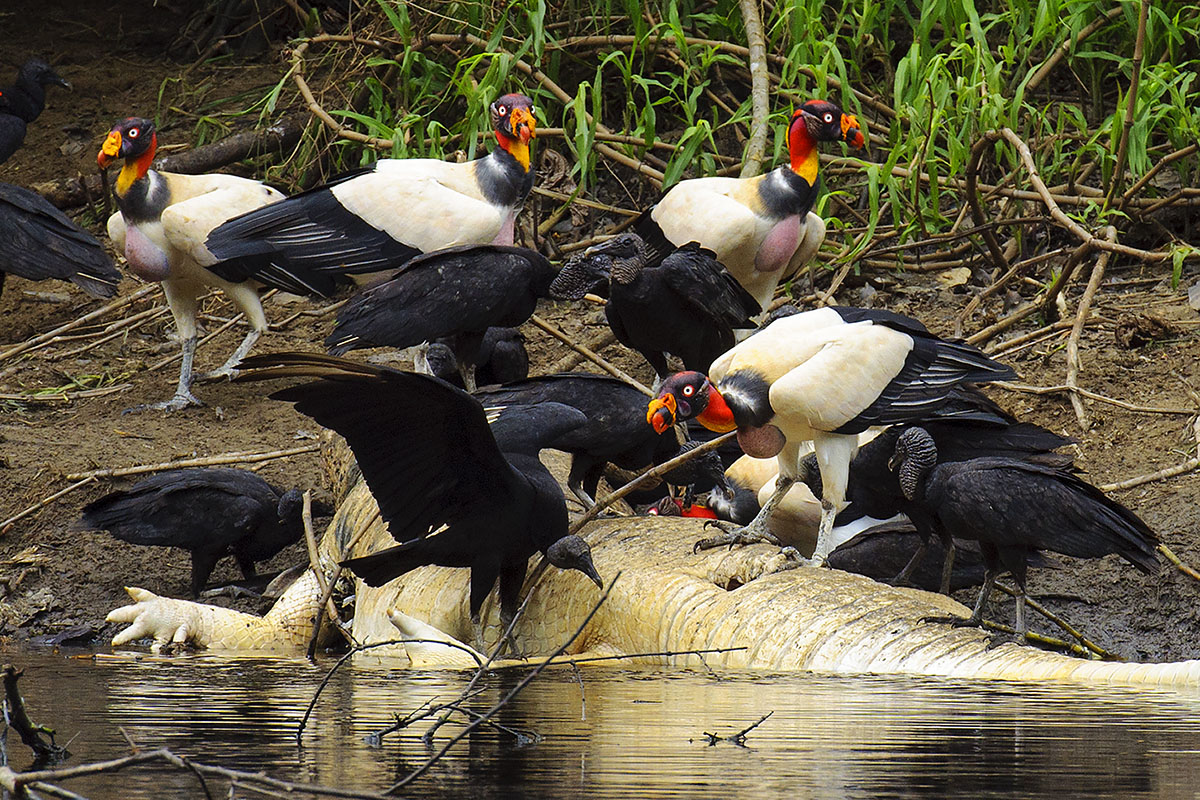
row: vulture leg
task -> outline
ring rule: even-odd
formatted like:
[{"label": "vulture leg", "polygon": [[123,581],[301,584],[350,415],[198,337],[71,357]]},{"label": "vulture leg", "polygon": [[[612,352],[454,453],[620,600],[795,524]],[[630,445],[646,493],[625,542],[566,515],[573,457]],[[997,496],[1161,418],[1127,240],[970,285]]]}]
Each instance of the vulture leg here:
[{"label": "vulture leg", "polygon": [[777,477],[775,491],[763,506],[753,520],[745,526],[740,528],[715,520],[706,521],[706,526],[713,525],[724,532],[720,535],[697,541],[692,549],[697,552],[725,545],[732,546],[738,544],[744,545],[762,542],[766,542],[780,547],[782,542],[768,529],[768,519],[795,482],[795,478],[787,477],[781,474]]},{"label": "vulture leg", "polygon": [[247,354],[260,337],[262,332],[251,329],[238,347],[221,367],[197,377],[200,381],[209,381],[235,377],[239,371],[235,368]]},{"label": "vulture leg", "polygon": [[926,555],[928,542],[923,539],[909,561],[901,571],[895,577],[891,583],[896,586],[903,586],[908,584],[912,574],[922,561]]},{"label": "vulture leg", "polygon": [[921,618],[921,622],[927,622],[948,624],[954,627],[981,627],[984,608],[997,580],[999,570],[995,568],[988,568],[971,617],[965,619],[957,616],[945,617],[934,616]]},{"label": "vulture leg", "polygon": [[180,375],[174,396],[168,400],[157,403],[139,405],[123,410],[124,414],[141,412],[147,410],[163,410],[169,412],[177,411],[190,406],[203,406],[203,402],[194,396],[190,389],[193,379],[193,364],[197,338],[193,336],[183,340]]},{"label": "vulture leg", "polygon": [[940,593],[946,595],[950,594],[951,579],[956,553],[956,547],[953,541],[952,537],[947,537],[943,543],[943,547],[945,551],[945,559],[943,565],[943,569],[940,588]]}]

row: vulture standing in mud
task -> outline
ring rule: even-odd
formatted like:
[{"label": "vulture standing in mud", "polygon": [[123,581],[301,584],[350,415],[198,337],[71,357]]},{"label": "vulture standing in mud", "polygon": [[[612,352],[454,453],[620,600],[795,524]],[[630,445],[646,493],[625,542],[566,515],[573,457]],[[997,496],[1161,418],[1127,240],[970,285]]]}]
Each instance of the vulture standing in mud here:
[{"label": "vulture standing in mud", "polygon": [[534,312],[538,298],[545,297],[557,272],[546,257],[528,248],[498,245],[468,245],[438,250],[411,258],[394,277],[360,292],[339,312],[337,325],[324,344],[337,356],[354,349],[381,346],[405,348],[448,336],[454,340],[453,348],[466,390],[475,391],[475,372],[486,331],[492,327],[514,327],[526,321]]},{"label": "vulture standing in mud", "polygon": [[294,292],[314,292],[328,296],[349,276],[395,269],[420,253],[467,244],[511,245],[514,240],[514,219],[533,183],[530,156],[536,125],[532,100],[522,94],[507,94],[490,105],[490,118],[498,144],[489,155],[463,164],[433,159],[379,159],[375,164],[261,210],[245,214],[215,229],[208,240],[208,247],[222,263],[214,269],[228,280],[256,279],[266,285]]},{"label": "vulture standing in mud", "polygon": [[348,560],[344,564],[371,586],[379,586],[419,566],[471,567],[469,610],[476,625],[484,600],[498,580],[501,622],[506,628],[515,615],[529,557],[539,550],[556,567],[578,570],[602,587],[587,545],[578,535],[568,535],[567,511],[561,488],[537,457],[548,442],[585,422],[583,413],[556,402],[502,409],[490,427],[483,406],[472,396],[436,378],[316,354],[282,353],[247,358],[245,380],[301,377],[318,379],[275,392],[271,398],[293,402],[297,410],[345,437],[397,545],[374,554]]},{"label": "vulture standing in mud", "polygon": [[170,411],[203,404],[191,392],[197,333],[198,298],[211,288],[218,288],[243,312],[251,328],[227,362],[209,376],[233,376],[235,366],[268,328],[255,281],[228,281],[210,270],[216,259],[203,244],[211,229],[236,214],[282,199],[282,193],[257,181],[225,174],[188,175],[159,172],[151,168],[157,146],[157,133],[152,120],[131,117],[112,127],[96,160],[103,169],[120,157],[124,162],[114,189],[120,211],[108,219],[108,233],[117,249],[123,252],[133,273],[144,280],[161,282],[182,343],[182,358],[177,389],[170,400],[133,409],[155,408]]},{"label": "vulture standing in mud", "polygon": [[[170,470],[144,479],[128,489],[111,493],[83,507],[82,529],[103,530],[130,544],[181,548],[192,552],[191,596],[198,596],[219,559],[233,554],[245,578],[255,578],[255,562],[267,560],[303,536],[301,492],[296,488],[283,493],[250,471],[228,468]],[[330,515],[333,510],[314,503],[314,514]]]},{"label": "vulture standing in mud", "polygon": [[775,492],[749,525],[729,533],[728,543],[767,540],[766,518],[800,476],[800,444],[812,440],[823,482],[822,512],[812,564],[822,565],[830,550],[835,514],[844,506],[849,466],[858,443],[857,434],[868,428],[920,420],[947,402],[951,389],[963,383],[1015,378],[1013,370],[992,360],[972,346],[939,339],[914,320],[888,311],[831,307],[780,318],[716,359],[708,375],[687,371],[668,378],[647,410],[647,421],[660,433],[680,420],[695,418],[713,431],[737,430],[739,443],[747,454],[759,458],[778,457],[779,469]]},{"label": "vulture standing in mud", "polygon": [[819,191],[817,142],[841,140],[860,150],[866,142],[856,116],[844,113],[836,104],[822,100],[809,100],[793,113],[787,132],[789,163],[765,174],[750,178],[708,177],[685,180],[672,187],[655,206],[641,216],[635,225],[636,232],[653,248],[661,249],[665,241],[675,248],[694,241],[715,253],[716,258],[757,301],[763,311],[768,307],[779,283],[788,279],[813,258],[825,236],[825,223],[811,211]]},{"label": "vulture standing in mud", "polygon": [[970,619],[953,619],[954,624],[979,625],[984,607],[1000,571],[1010,571],[1017,585],[1016,626],[1019,635],[1027,632],[1024,615],[1027,564],[1030,556],[1043,549],[1078,558],[1097,558],[1114,552],[1146,574],[1158,571],[1156,552],[1159,537],[1135,514],[1074,474],[1052,466],[1013,459],[996,457],[938,463],[938,449],[932,437],[920,426],[907,429],[896,442],[893,462],[906,498],[922,507],[944,536],[979,541],[987,571],[982,589]]},{"label": "vulture standing in mud", "polygon": [[734,328],[753,328],[749,318],[759,312],[758,303],[707,250],[694,242],[662,252],[655,252],[636,234],[624,233],[588,249],[582,256],[568,261],[550,288],[552,298],[576,300],[607,285],[608,302],[605,308],[607,321],[618,341],[642,354],[655,370],[657,383],[669,373],[666,354],[678,355],[688,370],[706,371],[714,359],[735,344]]}]

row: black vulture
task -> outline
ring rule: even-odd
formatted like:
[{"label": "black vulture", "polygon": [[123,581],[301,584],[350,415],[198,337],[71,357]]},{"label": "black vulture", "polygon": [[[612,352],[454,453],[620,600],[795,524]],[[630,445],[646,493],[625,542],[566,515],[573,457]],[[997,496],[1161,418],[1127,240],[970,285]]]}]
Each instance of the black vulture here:
[{"label": "black vulture", "polygon": [[353,349],[378,346],[408,347],[445,337],[453,337],[455,354],[467,389],[475,390],[474,369],[487,328],[519,326],[532,315],[538,299],[545,296],[556,271],[545,257],[527,248],[496,245],[468,245],[438,250],[412,258],[396,275],[359,293],[339,312],[337,325],[324,343],[337,356]]},{"label": "black vulture", "polygon": [[999,572],[1010,571],[1017,585],[1017,631],[1025,634],[1024,597],[1028,558],[1039,551],[1050,551],[1078,558],[1097,558],[1114,552],[1148,575],[1158,570],[1156,534],[1135,514],[1071,472],[1051,466],[1003,457],[976,458],[964,461],[938,463],[937,448],[932,437],[920,426],[906,429],[896,442],[893,464],[906,497],[923,508],[944,536],[979,542],[987,573],[971,618],[954,623],[977,625]]},{"label": "black vulture", "polygon": [[37,193],[8,183],[0,183],[0,272],[0,291],[7,273],[35,281],[53,278],[70,281],[93,297],[110,297],[114,294],[121,275],[99,241],[75,224],[72,220]]},{"label": "black vulture", "polygon": [[[524,338],[519,329],[511,327],[490,327],[485,331],[479,350],[475,375],[477,385],[485,387],[516,382],[528,378],[529,360]],[[465,388],[454,352],[452,338],[444,337],[436,341],[421,346],[414,360],[414,371],[432,375],[453,384],[459,388]]]},{"label": "black vulture", "polygon": [[[191,593],[198,596],[219,559],[233,554],[245,578],[255,578],[255,563],[269,559],[303,536],[301,492],[297,489],[282,492],[251,471],[229,468],[195,468],[165,471],[139,481],[128,489],[115,491],[83,507],[81,525],[84,529],[103,530],[130,544],[181,548],[192,552]],[[314,502],[314,514],[328,515],[331,509]]]},{"label": "black vulture", "polygon": [[46,61],[38,59],[30,59],[19,68],[15,84],[0,87],[0,94],[4,99],[5,111],[21,119],[27,123],[35,121],[44,109],[45,101],[45,90],[47,86],[55,85],[70,89],[71,85],[54,71]]},{"label": "black vulture", "polygon": [[754,328],[749,318],[760,311],[757,302],[717,260],[712,252],[693,242],[665,252],[653,251],[637,234],[625,233],[593,247],[567,262],[551,287],[551,296],[560,299],[577,299],[608,284],[608,301],[605,310],[608,323],[619,342],[641,353],[654,369],[659,382],[669,373],[666,354],[677,355],[689,370],[706,371],[714,359],[735,344],[734,328]]},{"label": "black vulture", "polygon": [[379,586],[419,566],[471,567],[469,609],[476,624],[484,600],[498,580],[501,622],[506,626],[515,615],[529,557],[538,550],[556,567],[577,569],[601,587],[587,544],[579,536],[567,534],[567,512],[561,488],[538,459],[538,452],[550,441],[586,421],[581,412],[556,402],[503,409],[490,428],[482,405],[474,397],[436,378],[315,354],[283,353],[247,358],[245,380],[300,377],[317,379],[278,391],[270,397],[294,403],[297,410],[345,437],[397,546],[343,563],[370,585]]},{"label": "black vulture", "polygon": [[588,507],[594,505],[598,484],[607,463],[626,470],[638,470],[674,457],[679,447],[673,435],[663,436],[646,426],[641,418],[646,395],[624,382],[607,376],[577,372],[535,377],[499,387],[488,387],[477,392],[476,396],[485,406],[528,405],[549,402],[564,404],[580,411],[587,419],[584,423],[544,442],[544,446],[564,451],[573,456],[567,486]]}]

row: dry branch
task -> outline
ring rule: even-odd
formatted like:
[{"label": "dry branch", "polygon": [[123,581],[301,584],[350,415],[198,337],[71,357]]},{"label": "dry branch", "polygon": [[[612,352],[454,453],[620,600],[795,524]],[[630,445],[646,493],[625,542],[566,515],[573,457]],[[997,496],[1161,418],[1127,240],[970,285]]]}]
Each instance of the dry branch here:
[{"label": "dry branch", "polygon": [[244,451],[227,453],[213,456],[185,459],[149,465],[142,465],[119,468],[101,469],[67,475],[66,480],[82,480],[92,478],[107,478],[143,474],[182,468],[226,465],[230,464],[255,463],[319,451],[320,444],[310,444],[288,449],[262,452]]},{"label": "dry branch", "polygon": [[741,178],[750,178],[759,174],[766,146],[768,130],[767,124],[770,112],[768,95],[769,83],[767,76],[765,37],[757,0],[739,0],[748,46],[748,68],[751,78],[752,117],[749,140],[746,145],[744,161],[740,174]]}]

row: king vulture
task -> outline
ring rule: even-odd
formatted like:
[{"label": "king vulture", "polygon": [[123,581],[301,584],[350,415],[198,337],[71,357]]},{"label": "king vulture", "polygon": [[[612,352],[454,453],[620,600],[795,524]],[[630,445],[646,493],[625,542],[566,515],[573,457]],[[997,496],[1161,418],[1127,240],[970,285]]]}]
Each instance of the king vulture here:
[{"label": "king vulture", "polygon": [[417,254],[460,245],[479,244],[511,245],[514,240],[514,218],[533,185],[529,146],[537,131],[532,100],[522,94],[508,94],[491,103],[490,115],[498,145],[489,155],[463,164],[433,159],[380,159],[371,166],[267,208],[245,214],[213,230],[206,244],[222,263],[213,269],[228,280],[253,278],[265,284],[293,292],[316,292],[327,296],[350,276],[396,269]]},{"label": "king vulture", "polygon": [[717,258],[766,311],[778,284],[792,276],[815,255],[825,235],[825,223],[811,210],[819,191],[817,142],[841,140],[858,149],[866,142],[857,119],[826,100],[809,100],[793,113],[788,129],[789,164],[753,178],[708,177],[686,180],[675,185],[636,224],[637,233],[653,246],[659,246],[663,238],[676,247],[694,241],[714,252]]},{"label": "king vulture", "polygon": [[202,404],[191,392],[197,332],[198,298],[210,288],[219,288],[245,315],[251,330],[227,361],[211,376],[228,376],[268,326],[255,283],[226,280],[208,269],[217,261],[204,244],[211,229],[235,215],[284,198],[280,192],[257,181],[224,174],[188,175],[158,172],[150,168],[158,145],[154,122],[141,118],[128,118],[112,127],[96,160],[103,169],[120,157],[125,161],[114,187],[119,211],[108,219],[108,232],[115,246],[125,254],[131,272],[145,280],[161,282],[184,349],[177,389],[172,399],[145,407],[171,411]]},{"label": "king vulture", "polygon": [[687,371],[668,378],[648,407],[647,420],[658,432],[693,416],[712,431],[738,430],[738,440],[746,454],[761,458],[777,456],[780,469],[775,492],[751,523],[739,532],[739,541],[759,541],[767,528],[765,519],[800,476],[800,445],[812,440],[823,482],[822,514],[811,564],[822,565],[830,550],[834,516],[844,506],[849,466],[857,445],[857,434],[871,427],[917,420],[944,404],[952,388],[963,383],[1015,378],[1014,370],[991,360],[969,345],[942,340],[928,332],[918,321],[890,312],[848,308],[826,308],[780,318],[715,360],[708,375]]}]

